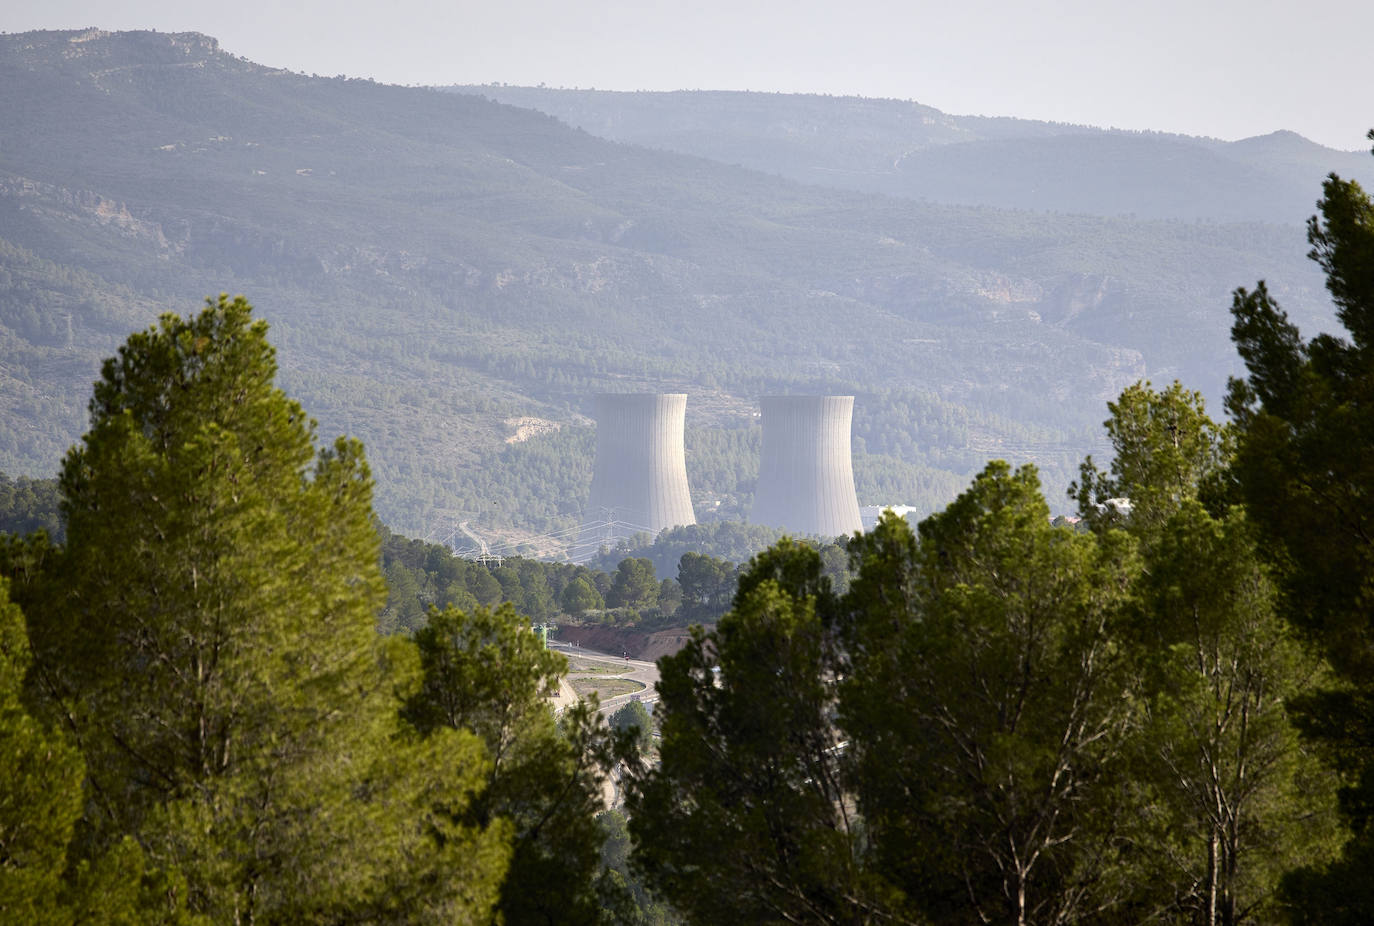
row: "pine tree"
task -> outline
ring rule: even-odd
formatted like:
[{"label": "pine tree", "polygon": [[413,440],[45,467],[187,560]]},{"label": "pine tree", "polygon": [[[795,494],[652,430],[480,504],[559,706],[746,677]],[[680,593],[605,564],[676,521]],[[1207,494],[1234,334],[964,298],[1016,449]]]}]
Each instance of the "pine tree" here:
[{"label": "pine tree", "polygon": [[[91,853],[133,833],[146,848],[151,866],[185,874],[193,908],[218,921],[330,921],[358,909],[383,910],[382,893],[396,893],[397,866],[407,864],[423,878],[439,846],[411,799],[434,786],[399,747],[396,691],[407,675],[373,628],[385,595],[370,507],[371,482],[359,443],[342,439],[316,456],[313,421],[273,385],[276,366],[263,321],[253,321],[247,301],[222,297],[193,318],[164,317],[157,327],[134,335],[104,366],[91,403],[91,429],[65,459],[60,481],[69,540],[29,620],[43,687],[77,732],[89,768]],[[465,832],[474,884],[495,883],[502,865],[501,832]],[[481,775],[480,747],[452,742],[467,758],[465,775]],[[478,920],[495,894],[490,887],[470,891]],[[435,886],[425,908],[451,908]],[[469,786],[461,776],[450,787],[456,801]]]},{"label": "pine tree", "polygon": [[24,705],[24,678],[33,662],[20,609],[9,601],[7,580],[0,578],[0,781],[5,785],[0,790],[0,922],[33,924],[38,926],[98,921],[115,924],[182,921],[183,909],[175,900],[158,908],[143,906],[143,854],[135,842],[125,837],[97,860],[77,863],[73,879],[63,880],[71,861],[69,854],[82,809],[85,765],[78,751],[61,731],[47,728]]},{"label": "pine tree", "polygon": [[83,767],[78,751],[57,732],[46,728],[30,714],[21,701],[24,677],[31,660],[20,608],[9,602],[8,582],[0,577],[0,781],[5,782],[0,789],[0,922],[56,923],[65,920],[58,901],[67,848],[81,811]]},{"label": "pine tree", "polygon": [[735,604],[709,635],[696,626],[685,648],[659,661],[660,764],[636,775],[628,797],[629,825],[636,847],[631,863],[649,887],[693,923],[811,923],[860,924],[883,921],[883,907],[860,868],[860,828],[840,778],[843,738],[834,725],[838,653],[833,622],[836,601],[816,550],[785,539],[753,560],[741,578]]},{"label": "pine tree", "polygon": [[1297,871],[1286,884],[1292,911],[1297,922],[1349,924],[1374,922],[1374,750],[1374,505],[1374,292],[1374,201],[1357,183],[1331,175],[1324,184],[1319,215],[1309,221],[1310,256],[1323,268],[1338,317],[1348,337],[1322,333],[1306,341],[1261,283],[1252,291],[1236,291],[1232,337],[1248,371],[1244,380],[1232,380],[1226,405],[1239,432],[1234,478],[1282,582],[1284,616],[1321,647],[1336,673],[1336,683],[1293,702],[1295,720],[1351,783],[1341,793],[1341,807],[1353,834],[1338,861]]},{"label": "pine tree", "polygon": [[628,750],[630,737],[613,736],[591,702],[570,706],[556,723],[548,698],[555,693],[568,664],[563,656],[547,649],[525,618],[506,603],[494,611],[432,610],[427,624],[414,635],[423,673],[422,684],[409,700],[404,714],[418,732],[427,738],[470,731],[480,737],[491,757],[482,785],[466,808],[451,815],[452,821],[478,827],[508,823],[513,834],[510,869],[501,891],[498,910],[506,926],[553,923],[575,926],[603,922],[606,885],[598,881],[601,835],[595,816],[604,809],[601,793],[610,767]]},{"label": "pine tree", "polygon": [[[1141,707],[1141,734],[1134,745],[1142,841],[1139,903],[1156,912],[1206,924],[1229,924],[1275,916],[1279,878],[1287,868],[1330,857],[1336,831],[1333,778],[1300,743],[1286,712],[1293,699],[1330,678],[1321,660],[1310,655],[1278,612],[1276,587],[1260,559],[1246,510],[1222,503],[1220,492],[1233,436],[1207,416],[1201,396],[1176,384],[1157,392],[1144,383],[1129,387],[1110,408],[1107,430],[1115,451],[1110,476],[1085,463],[1079,501],[1084,518],[1100,529],[1114,519],[1139,540],[1144,565],[1121,638],[1139,672],[1136,691]],[[1129,515],[1104,517],[1096,502],[1124,496],[1131,500]]]},{"label": "pine tree", "polygon": [[1124,664],[1112,640],[1135,565],[1132,545],[1117,531],[1102,537],[1053,528],[1033,467],[1016,470],[996,460],[944,511],[924,521],[916,538],[903,518],[887,514],[874,530],[850,541],[851,557],[859,572],[842,604],[848,662],[841,690],[839,724],[847,732],[851,782],[863,813],[875,870],[904,893],[917,922],[949,923],[1085,923],[1120,900],[1120,790],[1123,748],[1134,720],[1124,685]]}]

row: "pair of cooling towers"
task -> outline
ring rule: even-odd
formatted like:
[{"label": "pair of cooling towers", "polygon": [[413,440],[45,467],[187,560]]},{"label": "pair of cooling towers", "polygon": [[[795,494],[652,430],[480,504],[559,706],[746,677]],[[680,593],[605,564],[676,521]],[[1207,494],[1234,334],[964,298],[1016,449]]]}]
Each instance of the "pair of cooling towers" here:
[{"label": "pair of cooling towers", "polygon": [[[685,469],[685,394],[604,394],[596,396],[597,450],[591,493],[574,559],[590,557],[599,546],[641,532],[655,533],[665,528],[696,523]],[[852,470],[850,437],[854,396],[771,396],[761,398],[763,441],[759,477],[750,521],[802,535],[835,536],[849,534],[862,528]]]}]

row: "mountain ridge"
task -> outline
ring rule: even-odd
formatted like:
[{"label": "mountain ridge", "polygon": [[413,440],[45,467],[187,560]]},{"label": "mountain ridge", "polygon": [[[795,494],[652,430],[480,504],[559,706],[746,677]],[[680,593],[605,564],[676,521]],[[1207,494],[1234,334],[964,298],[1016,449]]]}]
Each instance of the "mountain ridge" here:
[{"label": "mountain ridge", "polygon": [[[17,128],[0,145],[0,470],[44,476],[76,436],[98,360],[160,311],[190,312],[209,293],[244,291],[273,326],[283,386],[319,418],[321,435],[348,432],[364,439],[377,477],[378,509],[392,527],[422,536],[455,511],[483,530],[536,532],[577,519],[589,472],[588,396],[597,391],[688,391],[689,471],[705,511],[748,511],[753,400],[766,391],[856,392],[856,470],[862,501],[941,505],[985,456],[1004,449],[1045,466],[1050,484],[1067,482],[1083,452],[1099,448],[1103,402],[1136,377],[1179,375],[1215,396],[1234,364],[1227,341],[1229,290],[1264,275],[1304,325],[1330,317],[1319,275],[1302,260],[1301,228],[1268,224],[1220,225],[1002,210],[811,186],[702,158],[610,142],[545,115],[469,96],[265,68],[231,55],[205,35],[83,32],[0,35],[0,123]],[[507,446],[505,420],[525,416],[565,424],[561,430]]]},{"label": "mountain ridge", "polygon": [[738,91],[627,92],[457,84],[443,89],[534,109],[613,140],[711,157],[809,183],[943,202],[1140,217],[1301,223],[1311,210],[1321,179],[1332,170],[1371,184],[1374,173],[1366,153],[1327,148],[1286,129],[1232,142],[1173,133],[1127,130],[1003,117],[952,115],[914,101]]}]

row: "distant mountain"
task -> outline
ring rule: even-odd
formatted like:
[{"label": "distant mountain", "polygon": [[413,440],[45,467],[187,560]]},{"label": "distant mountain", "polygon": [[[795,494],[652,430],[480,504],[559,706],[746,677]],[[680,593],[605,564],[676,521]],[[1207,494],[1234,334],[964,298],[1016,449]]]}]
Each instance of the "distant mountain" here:
[{"label": "distant mountain", "polygon": [[[366,441],[384,520],[411,535],[458,527],[550,551],[549,530],[575,523],[589,487],[589,395],[600,390],[688,391],[688,468],[699,513],[746,512],[757,465],[756,396],[789,391],[855,393],[856,476],[862,501],[941,505],[988,456],[1038,461],[1061,489],[1084,452],[1100,448],[1104,402],[1135,378],[1180,378],[1215,395],[1236,364],[1227,339],[1229,291],[1263,277],[1305,327],[1330,319],[1328,305],[1297,225],[1187,223],[955,206],[800,183],[699,157],[612,142],[535,112],[466,95],[300,75],[243,61],[200,34],[80,32],[0,35],[0,472],[47,476],[83,429],[84,409],[100,358],[161,311],[191,312],[207,293],[244,292],[272,324],[285,387],[319,418],[322,435],[349,432]],[[1021,131],[1012,120],[988,120],[973,145]]]},{"label": "distant mountain", "polygon": [[1321,181],[1330,171],[1374,185],[1374,160],[1365,152],[1336,152],[1286,131],[1235,142],[1150,132],[1130,132],[1018,119],[950,115],[918,103],[883,99],[741,92],[619,92],[482,85],[446,88],[544,112],[607,139],[701,156],[813,184],[955,204],[1160,219],[1301,223],[1312,211]]}]

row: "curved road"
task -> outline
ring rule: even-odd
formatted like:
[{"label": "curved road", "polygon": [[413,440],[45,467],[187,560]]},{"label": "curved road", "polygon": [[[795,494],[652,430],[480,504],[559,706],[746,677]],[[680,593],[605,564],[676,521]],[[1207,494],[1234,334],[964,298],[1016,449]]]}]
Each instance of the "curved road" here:
[{"label": "curved road", "polygon": [[[655,663],[630,659],[577,646],[566,642],[549,640],[549,647],[570,656],[584,656],[605,663],[624,667],[624,671],[613,674],[601,673],[602,678],[621,678],[640,682],[646,686],[644,690],[611,697],[600,703],[600,714],[608,716],[630,701],[637,700],[649,705],[658,699],[656,684],[658,680],[658,671]],[[564,698],[560,691],[559,706],[563,706]]]},{"label": "curved road", "polygon": [[490,555],[489,547],[486,541],[470,529],[468,520],[464,520],[458,525],[458,529],[467,537],[477,544],[481,555],[486,556]]}]

